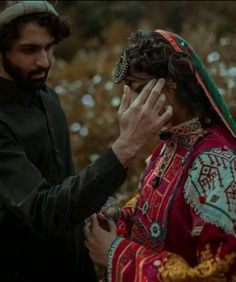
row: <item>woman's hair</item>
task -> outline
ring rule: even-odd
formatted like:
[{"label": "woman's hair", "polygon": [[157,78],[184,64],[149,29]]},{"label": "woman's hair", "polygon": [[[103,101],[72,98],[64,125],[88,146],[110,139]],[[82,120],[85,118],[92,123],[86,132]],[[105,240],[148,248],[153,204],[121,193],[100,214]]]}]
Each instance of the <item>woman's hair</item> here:
[{"label": "woman's hair", "polygon": [[17,18],[8,24],[4,25],[0,28],[0,52],[7,52],[11,48],[12,44],[15,40],[19,39],[21,31],[25,24],[30,23],[35,23],[42,27],[46,28],[55,39],[55,44],[56,44],[69,36],[71,32],[70,28],[68,23],[56,16],[46,13],[33,13],[35,14],[24,15]]},{"label": "woman's hair", "polygon": [[176,92],[176,98],[178,103],[182,104],[192,113],[204,116],[206,113],[212,117],[217,118],[217,116],[203,90],[201,86],[196,79],[194,62],[193,62],[188,54],[183,52],[177,53],[167,40],[158,33],[156,32],[145,32],[139,30],[133,33],[129,39],[129,45],[125,52],[126,60],[128,64],[128,69],[125,77],[137,77],[139,73],[144,73],[153,78],[164,78],[166,79],[171,78],[175,82],[177,87]]}]

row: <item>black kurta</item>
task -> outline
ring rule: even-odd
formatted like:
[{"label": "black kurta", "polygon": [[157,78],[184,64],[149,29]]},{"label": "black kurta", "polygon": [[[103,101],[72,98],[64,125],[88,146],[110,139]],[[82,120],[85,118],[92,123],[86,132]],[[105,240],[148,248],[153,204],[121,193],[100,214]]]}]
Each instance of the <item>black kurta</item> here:
[{"label": "black kurta", "polygon": [[110,148],[93,163],[78,174],[74,175],[67,124],[57,96],[51,89],[46,88],[34,93],[27,92],[19,88],[11,81],[0,78],[0,196],[1,202],[0,215],[0,281],[84,281],[93,281],[93,272],[88,258],[82,245],[82,233],[79,224],[92,213],[98,211],[112,192],[121,185],[125,178],[126,172]]}]

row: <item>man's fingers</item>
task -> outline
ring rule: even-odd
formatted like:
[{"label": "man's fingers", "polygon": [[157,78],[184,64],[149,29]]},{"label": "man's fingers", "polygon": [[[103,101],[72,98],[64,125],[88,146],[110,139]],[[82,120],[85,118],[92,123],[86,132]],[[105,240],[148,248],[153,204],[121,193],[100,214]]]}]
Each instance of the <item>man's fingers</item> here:
[{"label": "man's fingers", "polygon": [[173,109],[171,105],[168,105],[165,111],[164,112],[159,118],[161,121],[163,125],[167,123],[169,121],[173,114]]},{"label": "man's fingers", "polygon": [[123,94],[119,108],[118,113],[120,113],[126,111],[130,104],[131,98],[131,93],[130,89],[128,85],[124,85],[124,90]]},{"label": "man's fingers", "polygon": [[166,96],[165,94],[161,94],[158,98],[155,99],[157,100],[155,100],[153,105],[150,104],[149,106],[152,107],[153,111],[156,113],[160,113],[160,112],[162,109],[164,105],[166,100]]},{"label": "man's fingers", "polygon": [[155,85],[156,81],[157,80],[153,79],[147,83],[141,92],[139,96],[135,99],[133,103],[136,104],[144,104],[146,101],[152,90]]},{"label": "man's fingers", "polygon": [[[147,108],[150,109],[152,109],[156,103],[159,99],[159,98],[161,95],[163,88],[165,84],[165,80],[163,79],[159,79],[155,86],[153,88],[145,103]],[[161,97],[164,98],[166,97]]]}]

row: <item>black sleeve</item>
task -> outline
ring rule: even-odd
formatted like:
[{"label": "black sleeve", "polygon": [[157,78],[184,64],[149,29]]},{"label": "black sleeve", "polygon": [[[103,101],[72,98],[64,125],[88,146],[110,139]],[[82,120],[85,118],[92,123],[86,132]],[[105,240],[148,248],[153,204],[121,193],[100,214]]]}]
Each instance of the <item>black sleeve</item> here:
[{"label": "black sleeve", "polygon": [[38,170],[28,158],[24,152],[15,140],[9,129],[1,124],[0,131],[0,199],[9,207],[19,212],[21,218],[25,218],[25,221],[32,225],[35,230],[40,233],[59,232],[64,230],[74,224],[79,223],[93,213],[98,211],[104,203],[109,195],[115,191],[123,182],[126,176],[126,171],[121,164],[111,149],[109,149],[94,162],[89,165],[78,174],[67,178],[60,185],[52,186],[43,178]]}]

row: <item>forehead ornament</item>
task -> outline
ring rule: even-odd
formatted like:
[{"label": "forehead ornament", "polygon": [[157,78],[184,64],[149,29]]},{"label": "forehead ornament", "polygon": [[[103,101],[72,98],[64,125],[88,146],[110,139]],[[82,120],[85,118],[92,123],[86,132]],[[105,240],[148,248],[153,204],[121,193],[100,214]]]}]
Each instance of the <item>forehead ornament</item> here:
[{"label": "forehead ornament", "polygon": [[124,52],[124,53],[120,58],[116,65],[113,75],[113,79],[115,83],[118,83],[122,81],[125,77],[127,73],[129,66],[129,64],[126,57],[126,52]]}]

